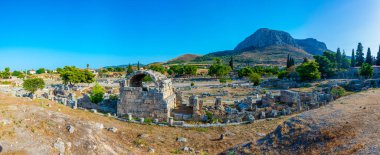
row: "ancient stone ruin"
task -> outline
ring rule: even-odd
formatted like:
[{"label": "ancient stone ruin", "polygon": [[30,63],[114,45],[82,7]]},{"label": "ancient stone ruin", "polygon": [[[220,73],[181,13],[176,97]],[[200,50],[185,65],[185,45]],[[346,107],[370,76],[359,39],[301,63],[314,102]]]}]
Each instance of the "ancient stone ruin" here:
[{"label": "ancient stone ruin", "polygon": [[[138,70],[127,76],[126,80],[123,80],[120,84],[120,100],[117,106],[117,115],[122,116],[128,114],[132,114],[134,118],[154,118],[158,119],[162,121],[166,121],[170,116],[171,110],[175,107],[176,99],[176,95],[173,87],[172,86],[172,81],[164,75],[160,73],[154,71],[148,70]],[[152,80],[153,86],[148,84],[142,80],[148,75]]]}]

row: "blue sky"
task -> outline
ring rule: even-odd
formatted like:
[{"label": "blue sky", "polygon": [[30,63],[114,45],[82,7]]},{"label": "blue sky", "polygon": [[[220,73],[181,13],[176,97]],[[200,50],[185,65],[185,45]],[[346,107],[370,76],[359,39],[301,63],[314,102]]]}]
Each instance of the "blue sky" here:
[{"label": "blue sky", "polygon": [[295,38],[305,38],[312,37],[325,42],[330,50],[334,50],[338,47],[345,49],[349,55],[358,42],[363,42],[365,47],[371,47],[373,54],[378,51],[380,40],[380,2],[376,0],[318,0],[314,1],[302,0],[242,0],[238,1],[224,0],[189,0],[185,1],[153,0],[58,0],[1,0],[0,5],[0,69],[8,66],[12,69],[27,69],[43,67],[48,68],[54,68],[66,65],[75,65],[79,67],[85,67],[88,62],[94,68],[111,65],[116,65],[140,62],[145,63],[167,60],[186,53],[203,54],[215,51],[232,49],[241,41],[259,28],[268,28],[287,31]]}]

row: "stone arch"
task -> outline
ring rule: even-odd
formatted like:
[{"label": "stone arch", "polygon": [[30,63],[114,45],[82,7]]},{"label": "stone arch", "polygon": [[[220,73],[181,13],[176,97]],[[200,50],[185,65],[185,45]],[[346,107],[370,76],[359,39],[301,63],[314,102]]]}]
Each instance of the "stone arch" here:
[{"label": "stone arch", "polygon": [[141,71],[143,70],[137,70],[139,71],[134,71],[134,72],[127,76],[127,85],[130,87],[142,87],[143,78],[146,76],[150,76],[152,78],[155,85],[155,87],[159,88],[160,84],[160,82],[164,79],[166,79],[166,76],[160,73],[151,70],[147,70]]}]

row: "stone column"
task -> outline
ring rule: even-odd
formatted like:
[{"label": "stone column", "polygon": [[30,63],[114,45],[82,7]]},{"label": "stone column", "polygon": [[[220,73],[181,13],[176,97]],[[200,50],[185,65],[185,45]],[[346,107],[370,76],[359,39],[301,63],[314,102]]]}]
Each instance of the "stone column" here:
[{"label": "stone column", "polygon": [[77,109],[77,103],[78,101],[77,100],[73,100],[73,109]]},{"label": "stone column", "polygon": [[216,97],[215,104],[215,108],[217,109],[221,108],[222,104],[222,98],[220,97]]},{"label": "stone column", "polygon": [[173,126],[174,122],[173,117],[169,117],[168,120],[168,122],[169,126]]},{"label": "stone column", "polygon": [[144,118],[140,118],[140,123],[144,123]]},{"label": "stone column", "polygon": [[133,117],[132,119],[132,113],[128,113],[127,116],[128,114],[128,121],[132,121]]}]

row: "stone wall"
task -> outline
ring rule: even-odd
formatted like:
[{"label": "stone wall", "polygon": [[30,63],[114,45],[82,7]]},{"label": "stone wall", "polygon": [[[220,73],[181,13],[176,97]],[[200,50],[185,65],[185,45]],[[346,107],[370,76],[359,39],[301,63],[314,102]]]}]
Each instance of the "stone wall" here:
[{"label": "stone wall", "polygon": [[[136,71],[126,78],[128,80],[121,82],[120,93],[120,100],[117,106],[117,115],[122,116],[131,113],[134,117],[151,118],[155,118],[166,121],[168,117],[170,117],[171,110],[175,107],[176,99],[176,95],[172,86],[172,82],[163,75],[159,73],[152,71],[143,71],[139,70],[141,71]],[[154,81],[156,87],[144,90],[141,83],[140,84],[142,76],[151,76]]]}]

